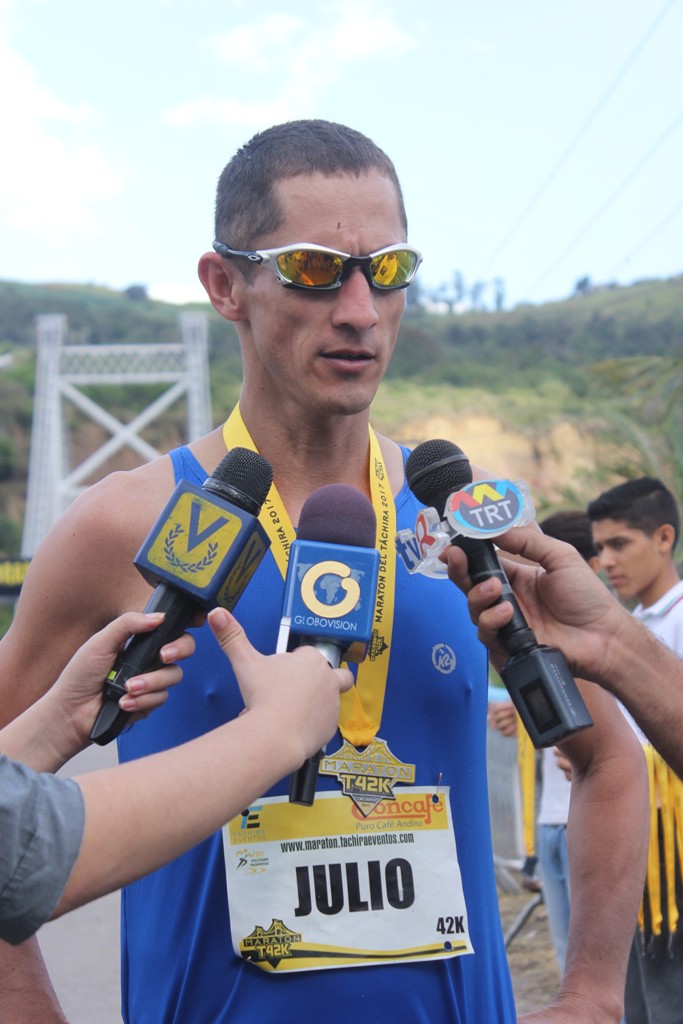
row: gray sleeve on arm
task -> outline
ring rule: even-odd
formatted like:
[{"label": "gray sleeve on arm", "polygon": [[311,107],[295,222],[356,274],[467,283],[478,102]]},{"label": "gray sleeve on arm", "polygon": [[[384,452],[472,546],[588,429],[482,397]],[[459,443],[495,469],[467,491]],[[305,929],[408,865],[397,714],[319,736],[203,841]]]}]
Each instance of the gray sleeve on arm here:
[{"label": "gray sleeve on arm", "polygon": [[82,792],[74,781],[45,773],[38,773],[0,754],[0,938],[16,945],[31,936],[50,915],[59,901],[78,854],[83,836],[85,814]]}]

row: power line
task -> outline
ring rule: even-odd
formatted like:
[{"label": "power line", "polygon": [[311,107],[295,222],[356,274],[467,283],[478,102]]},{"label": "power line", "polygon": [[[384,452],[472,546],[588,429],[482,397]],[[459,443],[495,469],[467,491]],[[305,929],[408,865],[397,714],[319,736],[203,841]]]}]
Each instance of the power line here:
[{"label": "power line", "polygon": [[550,171],[508,232],[485,263],[478,277],[484,277],[493,262],[507,246],[527,218],[534,209],[590,127],[619,85],[671,8],[676,0],[668,0],[664,5],[620,69],[615,77],[585,120],[574,137]]},{"label": "power line", "polygon": [[550,266],[543,273],[526,293],[532,295],[538,286],[545,281],[549,275],[613,204],[618,197],[637,175],[661,147],[683,119],[683,110],[681,110],[645,155],[636,164],[603,204],[584,225]]},{"label": "power line", "polygon": [[642,239],[630,253],[622,259],[609,271],[607,276],[610,277],[620,269],[625,264],[635,257],[644,247],[673,222],[678,215],[683,211],[683,200],[677,207]]}]

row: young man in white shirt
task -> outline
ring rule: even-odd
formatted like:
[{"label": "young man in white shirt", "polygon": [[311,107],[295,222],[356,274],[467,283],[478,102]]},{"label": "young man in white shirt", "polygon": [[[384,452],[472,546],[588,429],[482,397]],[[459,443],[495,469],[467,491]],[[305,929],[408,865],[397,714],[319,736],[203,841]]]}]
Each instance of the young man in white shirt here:
[{"label": "young man in white shirt", "polygon": [[[618,597],[625,601],[639,601],[632,613],[677,654],[683,656],[683,586],[673,557],[680,529],[680,515],[674,496],[659,479],[644,477],[625,482],[604,492],[587,507],[601,567]],[[649,885],[644,902],[644,928],[636,937],[629,965],[626,990],[626,1024],[672,1024],[680,1019],[680,1007],[683,1002],[683,942],[669,916],[674,903],[679,908],[683,907],[683,880],[681,866],[681,849],[677,851],[672,877],[667,877],[664,834],[668,831],[664,826],[666,816],[673,818],[674,791],[682,783],[670,772],[663,792],[658,779],[665,769],[651,758],[651,750],[648,754],[653,785],[657,791],[659,837],[652,836]],[[661,929],[656,920],[660,908],[663,918]],[[662,889],[660,898],[655,893],[657,888]]]}]

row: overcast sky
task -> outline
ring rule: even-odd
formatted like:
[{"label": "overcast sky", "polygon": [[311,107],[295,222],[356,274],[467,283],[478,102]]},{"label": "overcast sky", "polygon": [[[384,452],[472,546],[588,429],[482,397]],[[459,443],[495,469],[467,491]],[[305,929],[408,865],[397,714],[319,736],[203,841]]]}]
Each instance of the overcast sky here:
[{"label": "overcast sky", "polygon": [[211,244],[214,188],[220,171],[236,148],[256,131],[283,120],[314,116],[344,122],[370,135],[392,156],[403,182],[413,244],[423,251],[422,284],[433,289],[460,271],[468,283],[504,279],[508,305],[566,297],[581,276],[622,283],[683,273],[683,0],[433,0],[429,3],[350,0],[302,5],[243,0],[0,0],[0,278],[7,280],[89,282],[120,288],[142,282],[153,296],[178,301],[199,297],[196,259]]}]

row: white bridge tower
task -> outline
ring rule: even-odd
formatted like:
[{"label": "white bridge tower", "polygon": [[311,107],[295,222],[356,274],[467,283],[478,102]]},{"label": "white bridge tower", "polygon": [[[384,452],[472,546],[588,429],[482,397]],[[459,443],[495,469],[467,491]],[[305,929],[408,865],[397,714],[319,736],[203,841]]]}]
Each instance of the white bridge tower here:
[{"label": "white bridge tower", "polygon": [[[22,543],[22,558],[30,558],[50,528],[80,491],[95,480],[107,461],[125,448],[133,449],[144,463],[163,454],[142,438],[142,430],[183,397],[187,407],[187,440],[199,437],[212,429],[208,369],[208,322],[205,313],[180,313],[180,342],[171,344],[67,344],[67,318],[61,314],[36,316],[37,352],[34,409],[25,519]],[[80,389],[94,385],[131,386],[167,383],[167,388],[128,423],[123,423]],[[70,465],[68,402],[105,430],[111,436],[77,466]]]}]

